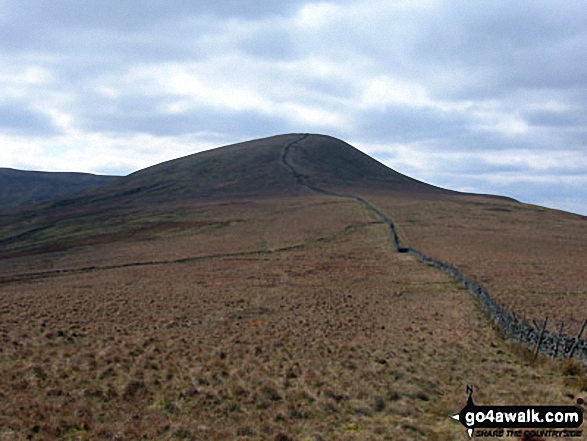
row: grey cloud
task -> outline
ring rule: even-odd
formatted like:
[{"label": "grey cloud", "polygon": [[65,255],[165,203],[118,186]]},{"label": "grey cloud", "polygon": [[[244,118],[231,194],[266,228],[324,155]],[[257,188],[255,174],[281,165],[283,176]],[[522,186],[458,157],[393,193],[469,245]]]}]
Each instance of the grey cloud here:
[{"label": "grey cloud", "polygon": [[437,16],[430,16],[423,33],[413,47],[412,55],[425,61],[427,66],[446,65],[466,72],[474,77],[465,89],[461,90],[461,96],[488,96],[495,97],[496,93],[508,94],[512,87],[555,88],[570,87],[583,84],[587,76],[587,70],[582,56],[587,48],[587,37],[583,18],[587,13],[587,6],[584,2],[570,1],[555,5],[549,2],[514,2],[501,1],[492,3],[470,2],[456,2],[438,12]]},{"label": "grey cloud", "polygon": [[128,93],[116,98],[110,98],[94,93],[88,93],[86,100],[80,100],[73,111],[79,118],[78,123],[81,129],[90,132],[103,132],[123,134],[138,133],[145,133],[157,136],[179,136],[191,133],[204,132],[222,133],[229,137],[240,136],[254,138],[287,131],[293,131],[296,127],[287,119],[250,110],[237,111],[206,105],[193,106],[182,113],[169,113],[161,110],[173,103],[176,97],[161,94],[152,96]]},{"label": "grey cloud", "polygon": [[583,112],[569,111],[564,112],[544,111],[527,112],[525,115],[526,120],[532,125],[543,127],[561,128],[587,125],[587,117]]},{"label": "grey cloud", "polygon": [[[239,136],[254,138],[290,131],[294,131],[295,127],[286,120],[252,111],[231,112],[226,110],[209,107],[196,108],[181,114],[175,114],[159,113],[154,110],[150,110],[145,101],[137,100],[119,107],[115,112],[94,113],[90,115],[81,122],[81,126],[88,131],[125,134],[132,133],[145,133],[157,136],[178,136],[191,133],[206,132],[220,133],[230,137]],[[155,103],[159,100],[153,100],[151,104],[155,107]]]},{"label": "grey cloud", "polygon": [[239,112],[234,114],[202,108],[200,112],[193,112],[183,115],[149,115],[139,116],[125,115],[118,117],[109,117],[96,118],[92,120],[92,125],[87,128],[108,132],[128,133],[132,132],[147,133],[157,136],[175,136],[189,133],[206,132],[222,133],[228,136],[238,135],[254,138],[280,133],[288,126],[286,122],[278,118],[270,117],[253,112]]},{"label": "grey cloud", "polygon": [[21,24],[40,23],[49,26],[85,29],[89,27],[105,29],[133,30],[151,26],[154,22],[167,21],[173,21],[192,16],[196,17],[201,16],[241,17],[249,19],[287,13],[299,6],[303,2],[299,1],[285,2],[277,2],[270,0],[260,0],[245,2],[238,0],[176,0],[172,3],[164,0],[127,0],[123,2],[116,0],[103,0],[94,3],[80,2],[76,0],[57,0],[50,2],[39,2],[35,0],[14,0],[3,2],[6,13],[10,19],[27,20]]},{"label": "grey cloud", "polygon": [[[230,39],[223,44],[222,39],[233,31],[229,28],[240,20],[245,22],[250,21],[265,20],[266,25],[260,27],[256,33],[243,36],[242,47],[258,56],[278,58],[278,54],[273,55],[283,44],[288,36],[287,32],[280,32],[278,27],[267,29],[269,21],[265,18],[290,14],[298,8],[303,1],[280,3],[267,0],[244,2],[238,0],[204,1],[179,0],[172,3],[158,0],[134,0],[122,2],[113,0],[106,0],[92,4],[71,0],[57,0],[53,2],[39,2],[32,0],[4,1],[6,21],[0,29],[1,52],[13,55],[22,53],[49,54],[63,62],[65,56],[68,62],[83,62],[89,69],[93,67],[110,68],[122,62],[153,62],[169,60],[192,60],[212,55],[236,47],[239,42]],[[231,24],[231,19],[238,20]]]},{"label": "grey cloud", "polygon": [[476,159],[469,158],[466,160],[456,162],[451,168],[450,162],[444,166],[448,169],[454,169],[454,174],[462,174],[468,176],[474,175],[478,177],[483,176],[487,177],[498,174],[516,174],[528,172],[528,167],[524,164],[494,164],[482,159]]},{"label": "grey cloud", "polygon": [[14,133],[30,135],[52,135],[58,133],[50,118],[43,114],[33,110],[28,109],[26,105],[15,103],[8,103],[4,104],[0,104],[0,130],[10,133]]},{"label": "grey cloud", "polygon": [[294,37],[289,30],[285,29],[281,26],[274,26],[270,25],[260,27],[250,34],[243,37],[237,44],[240,49],[246,53],[253,56],[268,60],[292,60],[297,54],[294,41]]},{"label": "grey cloud", "polygon": [[208,47],[197,44],[197,37],[202,33],[208,32],[208,27],[212,27],[212,23],[204,24],[192,22],[188,23],[179,23],[159,24],[152,29],[137,30],[133,32],[126,30],[107,30],[89,27],[76,28],[66,27],[54,29],[32,23],[28,26],[11,24],[0,32],[0,38],[3,43],[0,52],[15,57],[20,57],[24,55],[28,58],[54,59],[54,67],[66,72],[94,72],[117,68],[128,63],[196,59],[209,54]]},{"label": "grey cloud", "polygon": [[[563,128],[559,130],[552,130],[551,128],[531,127],[529,132],[513,136],[495,131],[476,128],[473,121],[455,119],[452,123],[447,117],[448,127],[443,129],[432,126],[429,131],[430,137],[426,142],[421,138],[420,145],[435,152],[449,152],[460,153],[465,152],[481,154],[488,151],[520,151],[541,152],[546,155],[569,151],[584,150],[587,145],[587,130],[577,132]],[[389,134],[388,142],[393,142],[393,135]],[[442,137],[434,134],[442,135],[443,131],[450,135]]]},{"label": "grey cloud", "polygon": [[[481,179],[489,179],[493,176],[505,175],[514,178],[534,177],[539,179],[543,176],[545,180],[549,177],[554,176],[558,176],[562,179],[569,178],[581,177],[586,175],[586,171],[582,169],[573,170],[565,167],[555,165],[542,167],[541,169],[534,169],[526,163],[497,164],[483,159],[475,158],[476,159],[468,158],[465,160],[456,161],[454,165],[455,175],[461,173],[466,176],[475,176]],[[453,168],[449,166],[448,169]]]},{"label": "grey cloud", "polygon": [[446,188],[475,193],[500,195],[514,198],[522,202],[556,208],[586,215],[587,186],[580,184],[587,182],[587,171],[583,169],[570,170],[559,167],[551,167],[539,170],[531,168],[522,164],[493,164],[482,159],[470,157],[451,157],[442,161],[442,165],[432,169],[421,170],[411,167],[394,167],[393,163],[398,159],[391,156],[383,161],[396,170],[428,183]]},{"label": "grey cloud", "polygon": [[363,113],[360,117],[355,130],[362,137],[371,141],[382,141],[402,143],[408,143],[416,141],[437,140],[453,137],[458,137],[467,128],[467,120],[458,115],[448,114],[428,108],[417,108],[405,106],[390,106],[386,109],[381,111],[371,111]]}]

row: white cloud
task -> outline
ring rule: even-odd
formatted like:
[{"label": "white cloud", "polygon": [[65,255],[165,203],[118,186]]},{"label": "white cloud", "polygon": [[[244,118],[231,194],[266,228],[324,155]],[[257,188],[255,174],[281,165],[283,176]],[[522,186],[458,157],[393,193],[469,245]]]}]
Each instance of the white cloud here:
[{"label": "white cloud", "polygon": [[[210,133],[192,134],[179,137],[165,137],[142,134],[109,136],[102,134],[83,134],[48,138],[35,138],[0,135],[0,143],[3,147],[0,151],[0,163],[19,169],[47,171],[74,171],[101,174],[124,174],[166,161],[231,143],[236,141],[225,138],[221,135]],[[23,150],[28,155],[22,155]]]},{"label": "white cloud", "polygon": [[36,94],[40,91],[46,90],[46,87],[55,81],[55,77],[51,70],[45,67],[32,63],[22,62],[18,60],[12,60],[6,57],[0,57],[0,61],[2,64],[2,69],[0,72],[0,101],[28,99],[34,98]]},{"label": "white cloud", "polygon": [[300,31],[308,31],[308,29],[321,29],[329,22],[334,19],[340,18],[343,8],[332,3],[326,2],[321,2],[317,3],[308,3],[302,6],[294,20],[294,25],[298,27]]}]

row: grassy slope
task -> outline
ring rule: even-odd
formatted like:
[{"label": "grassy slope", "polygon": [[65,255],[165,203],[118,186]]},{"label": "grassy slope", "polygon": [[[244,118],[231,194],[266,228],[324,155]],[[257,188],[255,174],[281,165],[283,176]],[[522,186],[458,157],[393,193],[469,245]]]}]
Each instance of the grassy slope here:
[{"label": "grassy slope", "polygon": [[[287,142],[297,139],[299,134],[277,136],[238,144],[203,152],[147,168],[99,188],[34,207],[0,215],[0,256],[32,254],[44,250],[63,250],[73,247],[93,245],[107,241],[121,240],[129,236],[148,237],[150,228],[158,221],[157,229],[176,228],[174,223],[165,223],[170,213],[193,201],[238,200],[253,200],[311,193],[298,184],[291,173],[281,162],[283,147]],[[294,152],[295,165],[303,172],[320,179],[315,182],[321,185],[325,182],[352,187],[378,188],[390,191],[402,191],[447,194],[451,192],[427,185],[395,172],[343,142],[330,137],[311,135]]]},{"label": "grassy slope", "polygon": [[[234,147],[235,156],[257,168],[250,176],[236,163],[222,164],[222,151],[210,152],[207,160],[218,159],[225,172],[244,183],[227,199],[219,176],[207,175],[209,189],[190,189],[165,177],[198,180],[199,157],[141,172],[109,194],[96,192],[61,204],[48,204],[45,218],[21,213],[16,227],[5,217],[0,227],[5,238],[21,228],[27,235],[4,245],[6,253],[0,264],[0,439],[136,439],[143,435],[155,439],[292,439],[464,439],[464,430],[447,416],[463,407],[466,384],[476,385],[478,404],[572,404],[585,394],[585,380],[570,370],[537,363],[500,340],[469,295],[432,268],[417,264],[410,256],[393,253],[385,227],[356,202],[323,196],[299,188],[280,160],[283,144],[294,136],[261,141],[251,157],[244,146]],[[487,260],[499,272],[499,253],[487,245],[497,236],[489,224],[514,225],[505,209],[524,208],[520,204],[494,199],[454,196],[436,189],[432,200],[425,185],[380,168],[356,153],[347,153],[362,164],[362,172],[353,172],[340,154],[335,169],[315,162],[317,150],[293,158],[305,174],[320,171],[327,184],[347,190],[354,181],[358,191],[398,222],[401,236],[408,244],[455,263],[470,265],[465,272],[482,271]],[[507,246],[524,245],[539,233],[522,236],[513,228]],[[573,226],[565,215],[559,221],[550,215],[534,224],[538,232],[550,221]],[[538,264],[542,254],[529,251],[522,256],[529,265]],[[476,261],[466,250],[481,250],[483,243],[488,255]],[[18,274],[62,270],[29,280]],[[272,179],[272,186],[261,186],[253,173]],[[553,236],[552,242],[571,251],[570,243]],[[157,183],[175,196],[164,202]],[[309,138],[306,149],[325,141],[325,137]],[[12,251],[32,246],[29,255],[18,256]],[[569,261],[562,261],[561,271],[572,271]],[[466,240],[469,229],[474,230],[475,241]],[[410,198],[398,190],[410,188]],[[49,252],[56,243],[66,247]],[[287,196],[275,197],[275,188]]]},{"label": "grassy slope", "polygon": [[557,323],[564,320],[566,332],[574,336],[587,316],[583,308],[587,300],[587,217],[520,203],[508,198],[458,193],[430,186],[395,172],[341,141],[321,136],[313,136],[295,145],[290,154],[291,163],[305,176],[304,181],[318,187],[362,196],[395,222],[403,245],[415,248],[437,259],[457,266],[463,273],[486,286],[496,299],[521,315],[541,321],[549,317],[552,332],[558,329]]},{"label": "grassy slope", "polygon": [[[476,386],[478,403],[509,404],[572,404],[585,395],[576,379],[525,358],[500,341],[467,292],[454,285],[440,273],[390,249],[385,227],[356,203],[311,195],[303,197],[267,201],[247,213],[238,205],[210,208],[210,217],[232,219],[236,212],[243,221],[201,235],[192,229],[177,233],[187,245],[181,251],[166,232],[136,247],[138,252],[166,250],[167,258],[185,257],[188,252],[205,255],[262,249],[266,253],[212,258],[189,262],[88,271],[0,284],[0,436],[10,439],[114,439],[277,439],[354,440],[377,439],[464,439],[464,430],[447,416],[463,407],[467,383]],[[56,259],[54,268],[96,265],[109,246],[88,253],[73,251]],[[248,223],[251,227],[244,236],[242,227]],[[130,248],[126,260],[136,254]]]},{"label": "grassy slope", "polygon": [[456,192],[439,188],[408,177],[391,169],[343,141],[327,136],[311,135],[291,148],[289,155],[289,160],[296,170],[303,174],[307,183],[320,187],[331,188],[353,191],[360,189],[367,189],[381,191],[389,193],[402,192],[442,195],[455,194]]},{"label": "grassy slope", "polygon": [[[230,146],[200,153],[145,169],[104,186],[84,193],[13,212],[0,213],[0,256],[19,254],[32,254],[45,250],[59,250],[123,239],[129,236],[149,237],[151,226],[158,222],[157,228],[175,229],[177,225],[157,221],[170,218],[169,213],[183,210],[181,205],[192,201],[247,200],[304,193],[280,162],[282,146],[288,139],[294,139],[296,135],[284,135]],[[183,222],[181,217],[176,221]]]},{"label": "grassy slope", "polygon": [[587,314],[584,309],[587,299],[587,223],[586,217],[530,205],[472,196],[437,199],[426,197],[390,197],[372,194],[368,198],[395,220],[404,243],[438,259],[454,264],[466,274],[486,286],[494,297],[514,311],[540,321],[549,316],[553,332],[561,320],[565,322],[565,331],[574,336]]}]

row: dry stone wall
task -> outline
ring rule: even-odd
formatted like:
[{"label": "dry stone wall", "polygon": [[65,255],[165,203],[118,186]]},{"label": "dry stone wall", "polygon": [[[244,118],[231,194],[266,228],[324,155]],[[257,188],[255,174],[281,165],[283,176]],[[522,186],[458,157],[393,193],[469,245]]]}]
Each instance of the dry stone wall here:
[{"label": "dry stone wall", "polygon": [[587,368],[587,340],[580,338],[587,325],[587,319],[576,337],[571,336],[561,333],[553,334],[546,329],[546,318],[544,323],[530,323],[508,310],[490,296],[486,289],[476,282],[469,279],[455,267],[426,255],[416,249],[402,247],[394,224],[391,219],[381,212],[368,201],[359,196],[331,191],[317,187],[307,182],[306,177],[298,172],[289,161],[287,157],[292,146],[306,138],[308,134],[285,144],[281,162],[289,168],[298,183],[317,193],[337,197],[353,199],[360,203],[382,220],[389,227],[392,244],[395,252],[409,253],[423,263],[430,265],[444,272],[456,281],[466,287],[471,294],[479,301],[483,310],[499,329],[504,337],[527,346],[539,353],[559,359],[568,358],[574,358],[578,360]]}]

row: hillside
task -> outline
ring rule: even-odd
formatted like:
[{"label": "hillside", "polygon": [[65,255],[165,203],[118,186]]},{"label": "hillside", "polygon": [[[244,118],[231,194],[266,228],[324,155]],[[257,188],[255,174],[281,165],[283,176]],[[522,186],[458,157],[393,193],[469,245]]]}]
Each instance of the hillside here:
[{"label": "hillside", "polygon": [[305,177],[308,184],[335,190],[343,190],[348,189],[387,193],[411,193],[440,195],[459,194],[456,192],[430,185],[404,175],[390,168],[345,142],[332,137],[320,135],[309,135],[298,142],[288,153],[289,162]]},{"label": "hillside", "polygon": [[395,172],[339,140],[319,135],[284,135],[215,149],[151,167],[78,195],[0,214],[0,439],[158,440],[262,440],[275,441],[450,440],[467,438],[462,426],[448,417],[465,406],[467,385],[473,385],[478,405],[576,405],[586,409],[587,378],[576,361],[553,362],[504,339],[470,292],[433,266],[420,263],[412,253],[395,252],[389,227],[392,220],[401,244],[456,265],[467,276],[487,286],[497,298],[530,320],[549,317],[552,330],[564,319],[566,332],[576,333],[583,317],[587,291],[587,223],[583,217],[494,197],[465,194],[436,188]]},{"label": "hillside", "polygon": [[[153,166],[118,179],[110,180],[104,185],[73,195],[51,200],[42,205],[29,209],[25,207],[17,212],[0,215],[0,256],[9,252],[29,252],[42,249],[55,250],[113,240],[138,234],[147,238],[152,227],[158,232],[170,228],[177,228],[182,219],[176,219],[172,222],[158,222],[158,213],[167,213],[172,205],[179,205],[227,200],[241,200],[292,196],[312,193],[300,185],[283,162],[284,146],[301,135],[291,134],[271,137],[213,149]],[[455,194],[407,177],[389,168],[344,142],[331,137],[310,134],[291,155],[291,159],[302,172],[319,177],[316,182],[335,188],[359,188],[385,192],[417,192],[423,194]]]},{"label": "hillside", "polygon": [[[479,282],[487,284],[498,297],[517,311],[524,310],[541,320],[548,313],[557,320],[566,320],[569,332],[576,332],[584,317],[568,312],[579,309],[587,293],[587,261],[580,256],[587,255],[587,223],[585,217],[525,204],[503,197],[466,194],[435,187],[396,172],[341,140],[323,135],[287,134],[217,148],[159,164],[120,178],[106,178],[106,184],[73,195],[10,211],[0,212],[0,258],[5,258],[57,252],[97,245],[133,243],[155,240],[163,235],[184,232],[198,232],[240,223],[245,214],[209,220],[201,214],[203,207],[246,207],[315,194],[314,188],[344,194],[349,193],[368,201],[395,224],[402,246],[413,247],[442,261],[457,265]],[[562,297],[569,309],[556,307]]]},{"label": "hillside", "polygon": [[115,181],[118,177],[110,176],[104,176],[82,173],[43,172],[18,170],[6,168],[0,168],[0,209],[4,209],[48,200],[61,198]]},{"label": "hillside", "polygon": [[[107,202],[110,206],[153,204],[208,199],[256,198],[299,194],[305,191],[296,181],[282,161],[284,145],[299,138],[300,134],[288,134],[255,140],[217,148],[166,162],[135,172],[105,187],[79,197],[60,201],[58,206],[94,204],[98,202]],[[343,187],[362,188],[385,191],[431,193],[450,192],[402,175],[340,140],[322,135],[308,135],[291,154],[291,159],[301,171],[317,178],[317,183],[326,183],[332,187]]]}]

